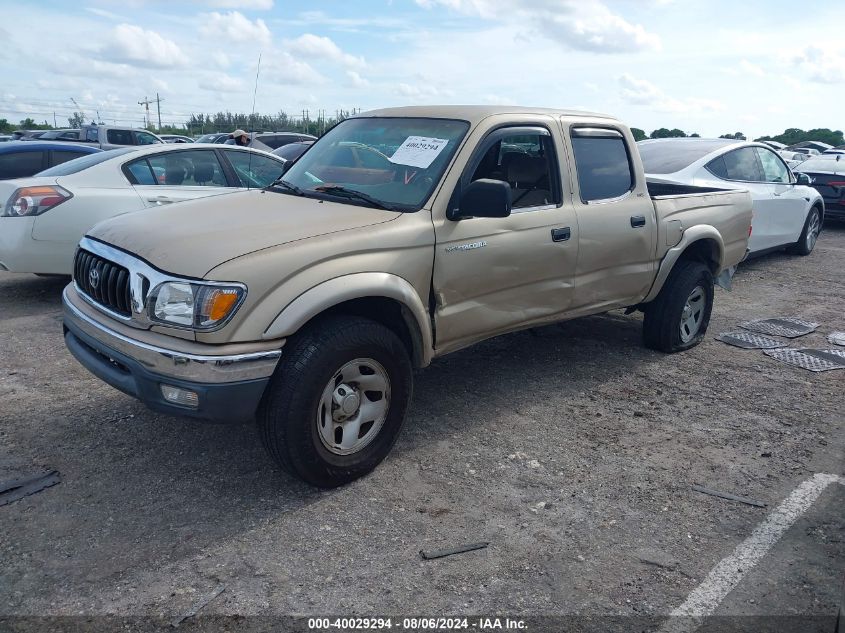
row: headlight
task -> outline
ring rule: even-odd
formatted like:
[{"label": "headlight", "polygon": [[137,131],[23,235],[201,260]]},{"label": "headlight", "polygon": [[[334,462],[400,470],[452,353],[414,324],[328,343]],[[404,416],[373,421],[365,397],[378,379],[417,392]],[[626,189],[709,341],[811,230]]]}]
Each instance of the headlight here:
[{"label": "headlight", "polygon": [[200,283],[182,282],[165,282],[156,287],[150,295],[149,306],[149,316],[152,321],[204,331],[214,329],[227,321],[241,304],[246,294],[246,289],[241,286],[209,285]]}]

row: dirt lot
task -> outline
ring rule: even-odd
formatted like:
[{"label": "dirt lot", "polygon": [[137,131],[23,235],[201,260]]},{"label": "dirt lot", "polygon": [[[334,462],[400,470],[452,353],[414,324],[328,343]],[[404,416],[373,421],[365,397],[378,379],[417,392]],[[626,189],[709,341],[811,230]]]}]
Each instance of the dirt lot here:
[{"label": "dirt lot", "polygon": [[[61,615],[162,616],[184,614],[216,588],[225,588],[202,609],[202,614],[276,615],[495,614],[517,616],[566,614],[623,616],[619,630],[630,630],[624,616],[666,616],[801,483],[817,473],[844,474],[845,370],[814,374],[714,340],[715,335],[746,319],[780,315],[799,316],[822,324],[799,344],[826,347],[825,334],[845,328],[845,224],[828,227],[810,258],[776,254],[742,265],[731,293],[719,290],[707,341],[690,352],[669,357],[640,347],[640,318],[615,313],[503,337],[446,357],[418,375],[411,415],[393,455],[372,475],[330,493],[312,489],[278,472],[263,452],[252,426],[208,426],[156,414],[89,375],[66,351],[61,338],[60,281],[0,273],[0,481],[47,467],[61,472],[63,483],[0,509],[0,616]],[[830,485],[716,609],[716,614],[826,616],[814,630],[830,630],[843,591],[845,485]],[[489,540],[487,549],[432,561],[421,561],[418,551]],[[764,501],[769,507],[756,507],[692,492],[693,483]]]}]

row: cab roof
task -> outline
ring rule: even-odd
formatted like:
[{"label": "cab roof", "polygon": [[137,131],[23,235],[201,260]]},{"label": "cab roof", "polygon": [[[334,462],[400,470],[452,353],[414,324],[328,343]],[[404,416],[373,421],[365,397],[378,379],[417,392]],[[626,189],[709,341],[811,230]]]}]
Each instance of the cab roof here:
[{"label": "cab roof", "polygon": [[464,120],[475,124],[491,116],[512,114],[519,115],[527,115],[536,114],[554,117],[566,116],[571,117],[599,118],[614,122],[618,119],[605,114],[573,110],[518,106],[488,105],[433,105],[429,106],[409,106],[378,109],[357,114],[356,117],[405,117],[438,118]]}]

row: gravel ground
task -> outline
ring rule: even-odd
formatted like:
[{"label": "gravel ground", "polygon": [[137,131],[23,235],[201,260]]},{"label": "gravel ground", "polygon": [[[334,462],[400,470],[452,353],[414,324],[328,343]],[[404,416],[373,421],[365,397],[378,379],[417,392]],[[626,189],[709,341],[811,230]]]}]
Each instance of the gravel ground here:
[{"label": "gravel ground", "polygon": [[[222,584],[226,589],[202,609],[205,614],[280,615],[475,614],[665,616],[801,482],[820,472],[843,475],[845,370],[814,374],[713,340],[746,319],[783,315],[818,321],[818,331],[797,341],[802,346],[829,347],[824,336],[845,327],[845,225],[832,224],[809,258],[777,253],[742,265],[730,293],[719,290],[706,342],[686,353],[668,356],[641,348],[640,318],[615,312],[495,339],[443,358],[418,375],[410,417],[392,456],[371,475],[337,491],[317,491],[278,472],[260,448],[253,426],[210,426],[156,414],[89,375],[66,351],[61,338],[60,280],[0,272],[0,481],[46,468],[61,471],[61,484],[0,509],[0,615],[176,616]],[[841,486],[832,485],[722,605],[719,614],[831,616],[839,606],[845,557]],[[418,551],[488,540],[489,548],[434,561],[421,561]],[[692,492],[693,483],[764,501],[765,509]]]}]

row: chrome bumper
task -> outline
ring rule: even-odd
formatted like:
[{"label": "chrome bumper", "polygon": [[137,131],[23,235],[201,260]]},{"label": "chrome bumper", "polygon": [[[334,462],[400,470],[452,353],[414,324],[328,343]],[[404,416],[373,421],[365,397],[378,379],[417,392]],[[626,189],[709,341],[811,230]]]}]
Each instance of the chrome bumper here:
[{"label": "chrome bumper", "polygon": [[100,353],[108,356],[108,350],[112,350],[135,361],[151,372],[163,376],[204,384],[230,383],[271,377],[281,356],[281,350],[266,351],[233,355],[189,354],[151,345],[134,340],[115,331],[92,319],[83,313],[69,301],[66,288],[63,294],[64,316],[66,323],[101,344],[104,349],[96,349]]}]

